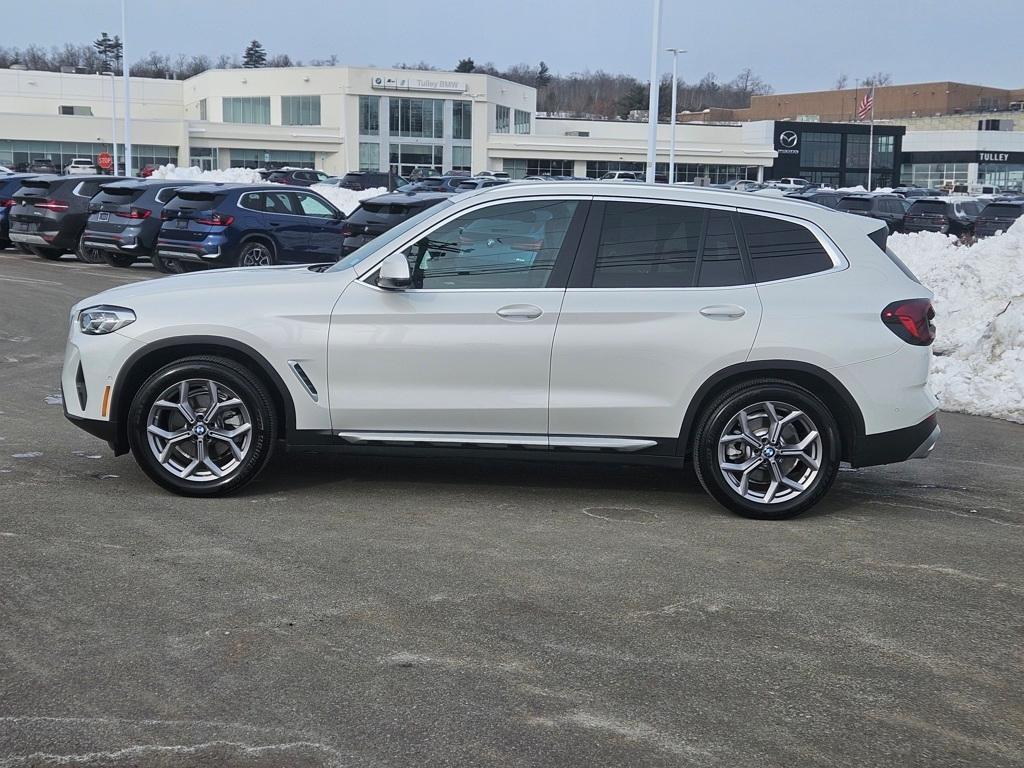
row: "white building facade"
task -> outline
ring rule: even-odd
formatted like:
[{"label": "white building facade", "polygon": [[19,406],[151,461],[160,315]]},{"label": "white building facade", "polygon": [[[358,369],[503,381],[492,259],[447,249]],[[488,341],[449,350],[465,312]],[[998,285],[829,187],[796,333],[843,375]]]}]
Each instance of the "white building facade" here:
[{"label": "white building facade", "polygon": [[[336,175],[352,170],[394,170],[401,174],[421,170],[507,171],[515,178],[537,174],[596,177],[610,170],[642,170],[646,159],[646,124],[622,121],[545,119],[536,117],[536,89],[488,75],[356,67],[298,67],[212,70],[182,81],[131,78],[133,174],[146,165],[176,164],[212,169],[294,166],[314,167]],[[0,165],[20,169],[43,160],[63,169],[74,157],[95,157],[112,150],[114,139],[123,159],[123,95],[121,81],[108,76],[0,69]],[[776,156],[770,143],[738,126],[686,125],[676,127],[677,180],[759,178]],[[670,140],[669,126],[661,125],[658,134],[658,172],[666,174]]]}]

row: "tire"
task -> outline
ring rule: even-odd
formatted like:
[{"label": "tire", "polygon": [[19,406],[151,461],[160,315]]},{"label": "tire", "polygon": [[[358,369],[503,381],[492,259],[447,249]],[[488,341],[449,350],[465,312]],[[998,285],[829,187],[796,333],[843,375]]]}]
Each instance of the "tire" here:
[{"label": "tire", "polygon": [[75,255],[80,261],[90,264],[101,264],[105,263],[104,252],[100,249],[89,247],[84,244],[84,235],[79,239],[78,246],[75,251]]},{"label": "tire", "polygon": [[[255,478],[271,458],[279,429],[278,420],[268,388],[246,367],[228,359],[211,356],[194,356],[171,363],[153,374],[139,389],[130,406],[127,423],[128,438],[133,455],[145,473],[157,484],[179,495],[201,497],[227,494],[237,490]],[[211,392],[215,393],[220,405],[211,412]],[[187,402],[187,410],[178,405]],[[187,393],[183,400],[183,385]]]},{"label": "tire", "polygon": [[120,268],[129,268],[135,263],[136,259],[135,255],[109,252],[104,252],[103,257],[104,262],[110,266]]},{"label": "tire", "polygon": [[169,259],[153,254],[151,257],[152,264],[156,270],[164,274],[182,274],[205,269],[202,265],[190,263],[177,259]]},{"label": "tire", "polygon": [[60,260],[64,254],[63,250],[39,246],[28,246],[33,254],[44,259],[53,261]]},{"label": "tire", "polygon": [[[713,498],[728,509],[744,517],[762,520],[776,520],[790,518],[805,512],[823,498],[835,480],[840,462],[840,435],[835,417],[821,400],[807,389],[783,380],[762,379],[744,383],[732,388],[713,401],[700,415],[693,447],[695,469],[702,485]],[[774,421],[782,422],[776,440],[771,440],[771,426]],[[746,416],[746,430],[741,426]]]},{"label": "tire", "polygon": [[238,259],[238,266],[272,266],[277,263],[275,248],[269,243],[262,240],[254,240],[245,243],[240,249]]}]

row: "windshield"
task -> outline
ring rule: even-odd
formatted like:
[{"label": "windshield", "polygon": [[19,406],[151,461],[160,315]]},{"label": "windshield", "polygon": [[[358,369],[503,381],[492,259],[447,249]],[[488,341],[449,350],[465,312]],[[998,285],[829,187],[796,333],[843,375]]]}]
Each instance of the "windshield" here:
[{"label": "windshield", "polygon": [[341,259],[327,271],[341,271],[355,266],[379,250],[384,249],[407,232],[436,213],[454,204],[449,200],[445,200],[437,204],[429,207],[392,228]]}]

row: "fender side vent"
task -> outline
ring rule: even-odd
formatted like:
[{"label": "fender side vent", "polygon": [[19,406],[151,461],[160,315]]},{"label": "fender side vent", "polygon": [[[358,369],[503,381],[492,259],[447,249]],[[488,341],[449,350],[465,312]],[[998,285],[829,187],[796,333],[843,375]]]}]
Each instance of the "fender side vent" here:
[{"label": "fender side vent", "polygon": [[75,384],[80,405],[83,411],[86,409],[88,394],[82,366],[80,361],[77,370],[75,380]]},{"label": "fender side vent", "polygon": [[318,402],[318,394],[317,390],[309,377],[298,362],[293,360],[289,360],[288,365],[309,395],[314,402]]}]

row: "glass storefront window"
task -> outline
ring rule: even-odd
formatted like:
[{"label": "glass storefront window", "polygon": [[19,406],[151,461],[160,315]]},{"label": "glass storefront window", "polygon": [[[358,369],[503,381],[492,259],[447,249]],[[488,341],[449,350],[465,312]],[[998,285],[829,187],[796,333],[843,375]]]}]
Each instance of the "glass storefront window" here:
[{"label": "glass storefront window", "polygon": [[421,172],[440,174],[442,170],[443,146],[427,144],[403,144],[391,143],[389,149],[389,164],[400,175],[407,176],[417,169]]},{"label": "glass storefront window", "polygon": [[1004,191],[1014,191],[1019,192],[1024,191],[1024,164],[1003,164],[979,163],[978,182],[982,184],[992,185]]},{"label": "glass storefront window", "polygon": [[901,171],[901,184],[930,188],[938,188],[943,186],[948,182],[954,184],[966,184],[968,180],[968,163],[916,163],[912,164],[903,164]]},{"label": "glass storefront window", "polygon": [[359,96],[359,134],[367,136],[375,136],[379,134],[379,111],[380,97],[376,96]]},{"label": "glass storefront window", "polygon": [[228,123],[255,124],[270,124],[270,97],[223,97],[222,101],[223,113],[223,122]]},{"label": "glass storefront window", "polygon": [[496,113],[495,132],[500,134],[504,133],[506,134],[510,132],[510,108],[502,105],[496,105]]},{"label": "glass storefront window", "polygon": [[390,132],[392,136],[424,138],[443,138],[443,100],[389,97],[389,114]]},{"label": "glass storefront window", "polygon": [[894,145],[895,141],[893,136],[882,136],[876,135],[874,138],[875,145],[873,159],[873,167],[890,169],[893,167],[894,159]]},{"label": "glass storefront window", "polygon": [[282,125],[321,125],[321,101],[319,95],[302,95],[300,96],[281,96],[282,116]]},{"label": "glass storefront window", "polygon": [[842,134],[804,132],[800,137],[799,157],[801,166],[816,167],[839,167],[840,157]]},{"label": "glass storefront window", "polygon": [[472,148],[469,146],[453,146],[452,151],[452,170],[472,170]]},{"label": "glass storefront window", "polygon": [[472,137],[472,102],[462,101],[453,101],[453,139],[459,139],[470,140]]},{"label": "glass storefront window", "polygon": [[527,176],[540,175],[563,176],[573,176],[574,164],[572,160],[545,159],[504,159],[502,169],[514,179],[521,179]]},{"label": "glass storefront window", "polygon": [[364,171],[380,171],[380,147],[378,143],[374,142],[359,142],[359,170]]},{"label": "glass storefront window", "polygon": [[258,150],[234,148],[229,148],[231,167],[260,168],[278,168],[286,166],[305,168],[315,168],[315,154],[310,152],[283,150]]},{"label": "glass storefront window", "polygon": [[711,184],[725,183],[736,180],[748,179],[757,180],[757,166],[745,166],[714,164],[682,164],[676,163],[675,182],[692,182],[701,178],[709,178]]},{"label": "glass storefront window", "polygon": [[[112,147],[110,143],[24,141],[0,139],[0,165],[7,166],[17,171],[26,171],[33,162],[50,162],[60,173],[75,158],[89,157],[95,161],[100,153],[112,153]],[[178,150],[177,146],[133,144],[133,173],[137,173],[145,165],[166,165],[178,162]],[[118,160],[123,163],[124,153],[124,144],[118,144]]]}]

